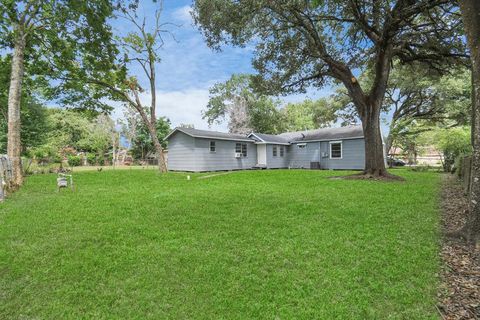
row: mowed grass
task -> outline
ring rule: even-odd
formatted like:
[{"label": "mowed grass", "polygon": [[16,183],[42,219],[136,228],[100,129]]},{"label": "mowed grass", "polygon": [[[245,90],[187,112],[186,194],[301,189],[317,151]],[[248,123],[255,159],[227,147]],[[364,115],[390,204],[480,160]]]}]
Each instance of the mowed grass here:
[{"label": "mowed grass", "polygon": [[9,319],[249,319],[436,319],[435,296],[437,287],[439,223],[437,204],[438,174],[397,171],[407,182],[386,182],[334,180],[328,178],[350,172],[283,170],[237,172],[199,180],[203,174],[193,174],[190,182],[183,173],[160,174],[152,170],[116,171],[75,173],[76,191],[56,191],[56,175],[29,176],[24,187],[0,207],[0,319]]}]

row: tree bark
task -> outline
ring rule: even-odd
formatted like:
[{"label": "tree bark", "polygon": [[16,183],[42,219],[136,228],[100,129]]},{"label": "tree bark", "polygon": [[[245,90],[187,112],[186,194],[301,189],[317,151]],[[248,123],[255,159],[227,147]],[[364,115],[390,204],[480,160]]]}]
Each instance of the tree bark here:
[{"label": "tree bark", "polygon": [[26,36],[23,27],[18,27],[16,31],[16,35],[11,69],[10,82],[8,101],[8,135],[7,154],[10,159],[12,164],[13,178],[10,187],[8,188],[15,189],[22,185],[23,181],[21,162],[21,124],[20,113],[21,101],[22,85],[24,74],[24,54],[26,42]]},{"label": "tree bark", "polygon": [[158,167],[159,171],[163,173],[167,172],[167,168],[163,152],[163,149],[157,135],[157,131],[155,125],[150,122],[148,122],[147,126],[153,142],[156,152],[158,159]]},{"label": "tree bark", "polygon": [[473,151],[471,171],[471,182],[469,198],[469,209],[470,215],[465,228],[468,242],[480,244],[480,1],[476,0],[461,0],[460,5],[464,26],[466,33],[467,41],[470,51],[472,66],[472,125]]},{"label": "tree bark", "polygon": [[365,111],[362,117],[362,121],[365,143],[365,165],[364,174],[374,177],[386,176],[387,172],[385,164],[383,139],[382,139],[380,123],[380,108],[373,106],[368,106]]}]

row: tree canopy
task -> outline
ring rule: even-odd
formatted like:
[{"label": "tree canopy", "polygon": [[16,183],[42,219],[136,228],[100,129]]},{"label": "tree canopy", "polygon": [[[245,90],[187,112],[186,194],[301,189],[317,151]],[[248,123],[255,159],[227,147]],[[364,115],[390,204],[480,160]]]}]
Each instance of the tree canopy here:
[{"label": "tree canopy", "polygon": [[[393,60],[408,63],[417,61],[442,71],[442,64],[466,57],[459,13],[455,3],[440,0],[400,1],[312,1],[300,0],[288,1],[250,0],[243,1],[225,0],[196,0],[194,4],[194,20],[204,35],[208,45],[219,50],[222,44],[245,45],[251,42],[255,44],[256,48],[253,64],[258,72],[256,79],[258,86],[271,93],[305,92],[307,87],[320,87],[332,81],[344,84],[362,121],[366,145],[366,174],[385,175],[382,141],[380,130],[380,111],[385,94]],[[370,86],[359,82],[355,75],[356,70],[365,71],[370,69],[374,76]]]}]

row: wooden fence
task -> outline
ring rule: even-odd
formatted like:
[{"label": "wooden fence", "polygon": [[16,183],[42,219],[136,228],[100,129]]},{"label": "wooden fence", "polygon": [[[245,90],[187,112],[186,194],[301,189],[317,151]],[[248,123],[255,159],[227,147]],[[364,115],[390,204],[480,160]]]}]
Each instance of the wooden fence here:
[{"label": "wooden fence", "polygon": [[11,181],[13,177],[12,172],[12,166],[10,161],[7,156],[3,155],[0,155],[0,201],[3,201],[5,197],[5,193],[6,187]]}]

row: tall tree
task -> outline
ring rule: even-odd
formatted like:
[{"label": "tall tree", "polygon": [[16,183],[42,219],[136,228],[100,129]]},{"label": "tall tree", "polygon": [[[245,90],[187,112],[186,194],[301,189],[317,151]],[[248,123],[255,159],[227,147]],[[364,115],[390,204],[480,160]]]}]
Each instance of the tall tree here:
[{"label": "tall tree", "polygon": [[465,68],[454,68],[449,74],[441,76],[416,66],[406,66],[395,69],[392,73],[386,93],[382,112],[392,117],[389,121],[389,135],[386,141],[387,152],[397,139],[405,135],[417,135],[423,131],[433,129],[435,125],[450,127],[461,126],[470,124],[470,89],[469,73]]},{"label": "tall tree", "polygon": [[[5,0],[0,2],[0,15],[1,43],[13,50],[11,66],[9,95],[8,100],[8,142],[7,153],[12,161],[13,175],[12,188],[18,187],[23,181],[21,166],[21,137],[20,106],[26,65],[32,61],[50,76],[58,80],[65,79],[66,71],[74,64],[81,65],[82,69],[98,72],[106,65],[96,65],[96,57],[103,55],[110,58],[114,49],[110,44],[111,33],[106,21],[112,14],[114,8],[110,0],[83,1],[63,0],[47,0],[43,1],[25,0]],[[77,89],[82,92],[82,86],[64,83],[58,88],[67,89]],[[83,99],[84,95],[77,95],[77,100]],[[65,97],[66,92],[60,93]],[[102,61],[109,61],[105,57]]]},{"label": "tall tree", "polygon": [[304,101],[295,103],[289,103],[281,109],[284,116],[286,124],[286,131],[300,131],[328,127],[335,123],[338,118],[337,110],[338,104],[335,104],[332,99],[323,98],[316,100],[312,100],[308,99]]},{"label": "tall tree", "polygon": [[472,67],[472,135],[473,153],[471,173],[472,179],[469,198],[470,198],[469,206],[470,216],[467,222],[465,229],[469,241],[479,244],[480,240],[480,1],[476,0],[459,0],[468,44],[470,51],[470,55]]},{"label": "tall tree", "polygon": [[[309,86],[321,87],[332,79],[344,85],[348,92],[362,121],[365,139],[365,174],[373,176],[387,175],[384,162],[383,145],[380,128],[380,113],[393,60],[398,59],[404,62],[421,61],[439,69],[439,61],[450,58],[464,57],[463,42],[454,2],[442,0],[417,0],[378,1],[364,0],[332,1],[320,0],[315,1],[301,0],[284,1],[254,0],[237,1],[231,0],[195,0],[193,14],[195,22],[203,33],[209,46],[218,49],[225,43],[242,46],[253,40],[256,46],[254,65],[259,72],[259,81],[266,91],[279,93],[302,92]],[[372,86],[363,85],[355,76],[356,70],[368,70],[374,75]]]},{"label": "tall tree", "polygon": [[[162,22],[161,17],[163,6],[163,1],[158,1],[158,6],[154,13],[154,24],[150,29],[145,17],[141,18],[137,15],[138,5],[133,5],[122,9],[121,18],[128,22],[132,29],[123,37],[118,38],[117,45],[122,48],[123,57],[116,57],[117,67],[109,74],[84,80],[110,91],[111,98],[122,102],[128,107],[136,111],[147,129],[156,151],[158,159],[158,167],[161,172],[166,172],[167,168],[161,143],[157,134],[157,118],[156,114],[157,102],[157,84],[156,67],[160,61],[159,53],[164,44],[164,34],[174,35],[165,27],[172,24]],[[142,77],[147,80],[150,98],[148,103],[142,103],[141,94],[145,92],[141,84]],[[128,69],[136,62],[142,71],[137,75],[130,74]]]},{"label": "tall tree", "polygon": [[203,114],[203,118],[210,124],[215,122],[220,123],[228,117],[228,128],[230,133],[247,134],[253,131],[267,133],[279,133],[283,131],[283,124],[282,117],[278,110],[279,102],[267,96],[257,93],[254,88],[252,82],[252,76],[247,74],[234,74],[230,79],[222,83],[215,84],[210,90],[210,99],[206,109]]}]

